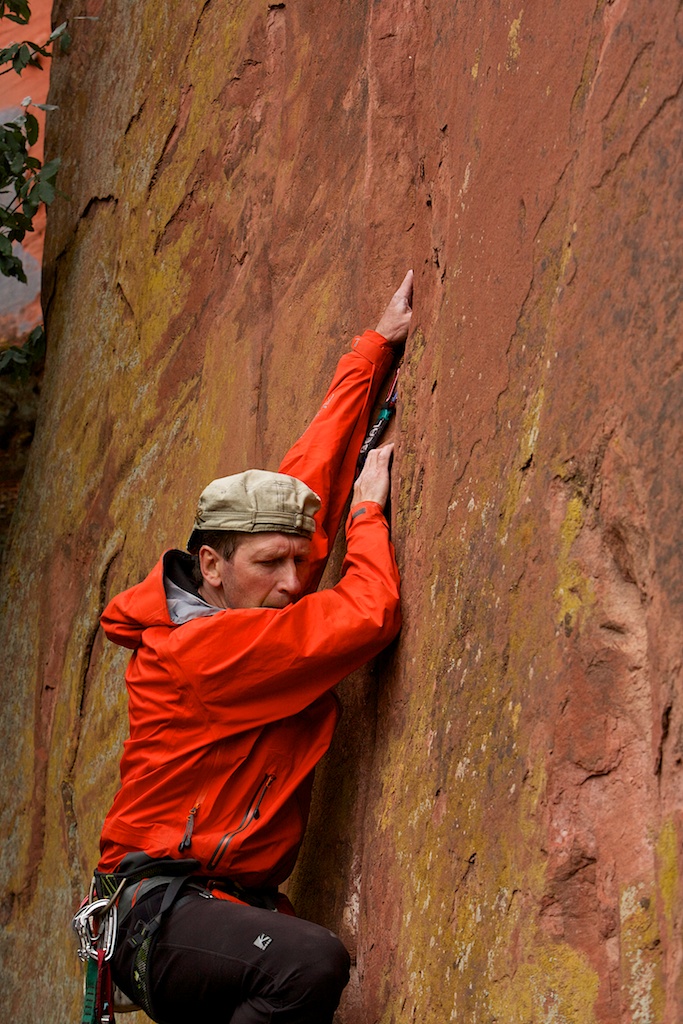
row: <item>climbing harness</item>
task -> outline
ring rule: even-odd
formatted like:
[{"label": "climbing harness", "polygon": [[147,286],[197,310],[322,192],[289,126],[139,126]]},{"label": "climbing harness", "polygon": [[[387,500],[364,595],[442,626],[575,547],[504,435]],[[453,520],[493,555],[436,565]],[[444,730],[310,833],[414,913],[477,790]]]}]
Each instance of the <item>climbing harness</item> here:
[{"label": "climbing harness", "polygon": [[[143,854],[132,854],[123,859],[120,872],[110,874],[95,872],[89,893],[71,922],[79,941],[78,957],[86,966],[84,989],[84,1006],[81,1024],[115,1024],[114,1012],[128,1012],[143,1008],[149,1014],[150,1008],[146,983],[146,967],[153,935],[191,872],[199,866],[193,858],[175,862],[170,858],[154,860]],[[146,892],[163,885],[168,887],[161,910],[153,922],[149,922],[146,934],[134,937],[140,948],[136,956],[136,966],[140,964],[140,972],[132,981],[138,1003],[134,1003],[113,984],[110,962],[115,950],[118,927],[130,913],[133,894],[145,886]]]},{"label": "climbing harness", "polygon": [[[197,893],[209,899],[218,890],[239,902],[274,911],[281,909],[277,888],[249,889],[227,878],[213,879],[192,874],[201,866],[195,859],[151,858],[141,852],[126,855],[116,873],[95,872],[88,895],[71,922],[79,940],[78,958],[86,964],[82,1024],[115,1024],[114,1012],[130,1012],[141,1008],[153,1018],[148,978],[148,964],[159,929],[169,911]],[[134,1002],[113,983],[110,962],[115,951],[118,930],[126,921],[134,905],[160,888],[165,889],[159,910],[148,922],[138,921],[134,933],[123,940],[135,951],[128,987]]]},{"label": "climbing harness", "polygon": [[371,427],[361,447],[356,468],[356,476],[362,470],[369,452],[378,446],[381,438],[395,410],[398,394],[398,385],[399,369],[397,369],[385,401],[382,405],[376,421]]}]

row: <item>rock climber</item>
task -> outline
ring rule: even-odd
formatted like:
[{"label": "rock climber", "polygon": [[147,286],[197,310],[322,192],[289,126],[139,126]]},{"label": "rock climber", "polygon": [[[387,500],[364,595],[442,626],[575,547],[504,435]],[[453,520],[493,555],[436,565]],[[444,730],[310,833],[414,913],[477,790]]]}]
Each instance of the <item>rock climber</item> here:
[{"label": "rock climber", "polygon": [[[318,414],[275,473],[252,470],[213,481],[201,494],[187,552],[167,550],[145,581],[112,599],[101,618],[108,639],[133,651],[126,675],[131,729],[121,761],[121,784],[104,824],[93,890],[118,905],[118,934],[109,972],[117,987],[156,1021],[168,1024],[218,1020],[239,1024],[323,1024],[330,1023],[349,975],[349,956],[339,939],[326,928],[298,918],[278,887],[292,872],[305,829],[315,766],[329,747],[339,712],[333,689],[342,679],[381,651],[400,629],[398,574],[385,515],[392,444],[371,451],[354,485],[356,462],[378,392],[399,346],[406,340],[411,317],[412,272],[408,272],[375,328],[354,338],[350,351],[342,357]],[[316,591],[351,489],[353,493],[346,526],[346,554],[339,584]]]}]

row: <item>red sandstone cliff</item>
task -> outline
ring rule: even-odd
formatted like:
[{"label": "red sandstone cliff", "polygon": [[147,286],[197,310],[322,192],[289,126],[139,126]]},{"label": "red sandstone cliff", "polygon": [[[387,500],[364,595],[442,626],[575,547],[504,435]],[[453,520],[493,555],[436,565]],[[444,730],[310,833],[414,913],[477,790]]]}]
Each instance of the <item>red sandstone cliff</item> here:
[{"label": "red sandstone cliff", "polygon": [[[506,2],[258,3],[62,2],[54,18],[91,17],[74,25],[72,48],[54,65],[48,147],[63,158],[64,199],[50,211],[45,278],[49,349],[41,417],[5,566],[2,745],[5,752],[2,961],[4,1009],[16,1022],[52,1020],[55,1004],[77,1014],[80,981],[67,925],[91,869],[125,731],[124,656],[104,643],[96,625],[104,600],[145,573],[161,547],[184,542],[195,498],[207,479],[252,465],[272,468],[313,410],[336,359],[358,327],[372,323],[407,265],[416,268],[415,326],[402,377],[393,495],[393,529],[404,582],[405,625],[396,648],[341,692],[347,709],[335,748],[319,775],[311,831],[290,889],[299,910],[340,930],[357,961],[340,1016],[343,1023],[674,1024],[683,1016],[681,909],[683,731],[679,506],[682,489],[681,160],[683,15],[674,0],[601,0],[515,6]],[[19,971],[40,964],[30,987]]]}]

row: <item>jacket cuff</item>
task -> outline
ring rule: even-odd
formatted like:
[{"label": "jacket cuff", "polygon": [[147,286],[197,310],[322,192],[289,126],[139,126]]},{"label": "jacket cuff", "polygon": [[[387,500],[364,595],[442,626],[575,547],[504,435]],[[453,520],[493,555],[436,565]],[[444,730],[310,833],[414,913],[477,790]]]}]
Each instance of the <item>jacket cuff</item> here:
[{"label": "jacket cuff", "polygon": [[351,346],[352,350],[365,357],[371,363],[383,371],[390,365],[394,354],[393,349],[384,337],[373,330],[367,330],[354,338]]},{"label": "jacket cuff", "polygon": [[346,531],[348,531],[356,520],[369,521],[379,519],[386,522],[386,518],[380,505],[373,501],[362,501],[351,506],[346,524]]}]

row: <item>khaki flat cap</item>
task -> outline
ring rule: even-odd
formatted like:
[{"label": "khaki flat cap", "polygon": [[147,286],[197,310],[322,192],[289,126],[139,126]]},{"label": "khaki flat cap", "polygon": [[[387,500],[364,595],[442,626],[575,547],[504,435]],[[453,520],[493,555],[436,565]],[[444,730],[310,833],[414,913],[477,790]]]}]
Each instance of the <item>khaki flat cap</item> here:
[{"label": "khaki flat cap", "polygon": [[199,499],[193,530],[187,546],[192,551],[196,531],[234,531],[251,533],[276,531],[311,537],[315,530],[314,514],[321,508],[321,499],[306,484],[292,476],[260,470],[249,470],[242,473],[214,480],[204,490]]}]

